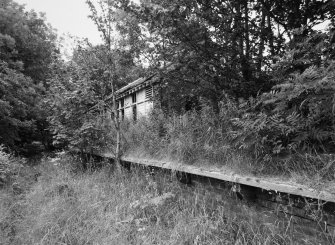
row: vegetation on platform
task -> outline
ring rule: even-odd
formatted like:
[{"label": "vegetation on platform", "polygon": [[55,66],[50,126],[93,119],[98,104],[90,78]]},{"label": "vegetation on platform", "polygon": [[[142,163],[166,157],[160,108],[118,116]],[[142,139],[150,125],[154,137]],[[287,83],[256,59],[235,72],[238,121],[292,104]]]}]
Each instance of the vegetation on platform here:
[{"label": "vegetation on platform", "polygon": [[[287,142],[296,143],[293,139],[279,131],[266,131],[265,124],[253,127],[248,119],[237,117],[240,109],[231,100],[228,104],[221,103],[219,115],[215,113],[210,106],[204,104],[201,110],[188,112],[182,116],[175,115],[167,117],[161,111],[156,111],[148,118],[142,118],[135,123],[129,122],[123,122],[123,135],[125,139],[122,147],[124,156],[162,160],[211,168],[213,166],[243,174],[261,176],[282,176],[310,186],[321,186],[334,180],[334,155],[321,153],[316,151],[305,151],[295,150],[285,151],[289,147],[283,148],[281,154],[270,152],[276,150],[269,143],[270,139],[266,141],[268,136],[274,139],[287,136]],[[279,126],[286,128],[285,122],[281,121]],[[241,126],[241,122],[245,119],[246,121],[243,129]],[[237,134],[245,139],[236,140]],[[263,134],[263,138],[258,134],[261,130]],[[238,126],[234,123],[239,119]],[[235,120],[230,120],[233,114]],[[255,112],[254,116],[259,116]]]},{"label": "vegetation on platform", "polygon": [[[315,187],[335,180],[335,96],[335,1],[321,0],[296,1],[268,0],[158,0],[144,1],[112,0],[86,1],[91,12],[91,17],[103,37],[104,43],[94,46],[86,40],[79,41],[68,60],[64,60],[60,50],[62,45],[53,28],[47,23],[44,15],[29,10],[12,0],[0,0],[0,243],[7,244],[273,244],[318,243],[324,239],[332,245],[334,238],[328,234],[311,237],[300,237],[289,220],[268,223],[265,217],[246,205],[239,205],[232,200],[216,200],[214,195],[180,187],[165,176],[153,176],[139,172],[113,172],[109,165],[99,170],[82,171],[81,166],[92,166],[65,155],[57,159],[44,157],[39,165],[26,158],[42,151],[77,149],[91,153],[102,150],[114,153],[118,162],[120,154],[141,154],[155,158],[167,158],[188,164],[209,164],[229,167],[235,171],[251,174],[288,175]],[[120,121],[115,91],[138,78],[154,75],[158,77],[161,94],[155,94],[153,99],[158,106],[148,118],[141,118],[136,122]]]},{"label": "vegetation on platform", "polygon": [[[229,165],[236,169],[250,173],[291,174],[324,181],[333,180],[335,143],[334,129],[335,55],[334,1],[277,1],[223,0],[212,2],[194,0],[190,1],[168,1],[160,0],[135,2],[122,0],[87,2],[91,17],[104,39],[102,45],[93,45],[85,41],[79,41],[69,61],[64,61],[60,55],[60,44],[55,32],[45,21],[45,17],[32,11],[27,12],[24,7],[12,0],[0,0],[1,26],[0,45],[0,144],[19,155],[29,155],[44,150],[76,148],[88,152],[98,151],[104,148],[113,153],[118,160],[120,153],[143,151],[155,157],[164,155],[185,163],[204,162],[211,164]],[[156,73],[160,87],[153,99],[157,107],[149,119],[141,119],[132,125],[125,121],[120,129],[115,94],[116,90],[140,77],[146,77]],[[110,33],[119,33],[114,39]],[[320,22],[324,28],[319,30]]]},{"label": "vegetation on platform", "polygon": [[[295,224],[288,218],[277,218],[272,212],[261,214],[255,209],[237,201],[233,197],[226,199],[222,195],[217,196],[210,192],[179,185],[172,177],[158,173],[153,174],[145,170],[135,169],[131,172],[126,171],[121,174],[114,174],[108,165],[99,170],[91,170],[85,173],[78,169],[78,159],[63,154],[59,154],[53,158],[44,157],[39,165],[34,166],[39,175],[35,180],[36,173],[29,172],[29,167],[4,188],[0,190],[0,230],[1,244],[298,244],[317,244],[321,241],[325,244],[334,242],[332,235],[320,232],[311,236],[301,233]],[[29,185],[24,185],[22,181],[23,176]],[[14,187],[13,182],[19,182],[21,178],[21,182]],[[21,192],[16,191],[20,184]]]}]

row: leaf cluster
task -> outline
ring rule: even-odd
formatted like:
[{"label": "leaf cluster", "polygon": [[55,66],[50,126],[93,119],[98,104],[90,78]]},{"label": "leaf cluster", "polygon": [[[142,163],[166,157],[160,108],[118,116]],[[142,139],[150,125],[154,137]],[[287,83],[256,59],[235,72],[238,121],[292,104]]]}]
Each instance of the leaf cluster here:
[{"label": "leaf cluster", "polygon": [[[75,51],[71,62],[59,64],[58,71],[50,82],[51,85],[49,95],[46,103],[51,112],[49,119],[53,135],[53,144],[62,147],[74,147],[78,149],[89,151],[105,147],[113,140],[108,133],[113,126],[112,120],[113,116],[112,106],[109,97],[113,90],[112,86],[117,89],[132,81],[139,76],[138,73],[141,69],[137,68],[128,55],[128,53],[121,50],[112,50],[107,52],[106,47],[102,45],[94,46],[88,44],[80,43]],[[111,70],[110,61],[114,63]],[[110,79],[114,79],[112,84]]]},{"label": "leaf cluster", "polygon": [[311,66],[306,69],[300,74],[295,73],[291,75],[291,78],[273,87],[272,91],[264,93],[254,100],[250,100],[241,104],[240,109],[244,112],[242,116],[233,120],[233,122],[236,127],[231,136],[236,147],[240,149],[245,149],[252,153],[257,157],[271,156],[275,155],[279,156],[299,151],[308,152],[335,152],[334,129],[335,123],[334,119],[335,69],[335,64],[333,60],[326,66],[319,67],[315,66]]},{"label": "leaf cluster", "polygon": [[50,66],[58,56],[56,40],[56,36],[52,28],[46,24],[44,16],[33,11],[26,12],[24,7],[11,0],[1,0],[0,3],[0,143],[1,143],[20,153],[28,153],[28,147],[34,141],[38,141],[47,146],[50,138],[47,131],[46,112],[43,108],[41,101],[47,89],[47,80],[50,74]]}]

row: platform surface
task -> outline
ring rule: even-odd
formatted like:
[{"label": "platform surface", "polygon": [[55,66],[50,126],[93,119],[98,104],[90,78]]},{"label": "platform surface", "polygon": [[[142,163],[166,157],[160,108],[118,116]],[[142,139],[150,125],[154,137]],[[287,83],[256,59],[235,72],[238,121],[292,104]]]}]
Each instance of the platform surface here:
[{"label": "platform surface", "polygon": [[[328,202],[335,202],[335,191],[333,192],[328,190],[316,189],[309,187],[290,181],[284,181],[277,178],[263,177],[259,177],[243,175],[235,173],[233,171],[216,168],[207,168],[190,165],[169,161],[149,159],[141,157],[126,156],[121,158],[121,160],[142,165],[149,166],[157,167],[176,171],[180,171],[188,173],[231,182],[261,188],[261,189],[275,191],[299,196],[316,199]],[[107,153],[100,153],[99,155],[103,157],[110,158],[114,158],[113,154]]]}]

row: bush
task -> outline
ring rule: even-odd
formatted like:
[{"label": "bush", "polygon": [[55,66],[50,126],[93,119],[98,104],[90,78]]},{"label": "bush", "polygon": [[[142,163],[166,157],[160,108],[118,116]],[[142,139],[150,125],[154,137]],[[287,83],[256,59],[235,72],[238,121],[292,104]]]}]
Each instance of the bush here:
[{"label": "bush", "polygon": [[326,67],[319,67],[312,66],[307,69],[301,74],[295,74],[292,78],[284,83],[275,86],[271,92],[263,94],[253,101],[242,106],[245,112],[243,116],[233,120],[236,127],[231,135],[235,146],[239,149],[244,149],[254,154],[255,157],[269,157],[277,155],[288,155],[296,152],[319,153],[335,152],[334,131],[334,111],[335,105],[334,101],[335,87],[335,62]]}]

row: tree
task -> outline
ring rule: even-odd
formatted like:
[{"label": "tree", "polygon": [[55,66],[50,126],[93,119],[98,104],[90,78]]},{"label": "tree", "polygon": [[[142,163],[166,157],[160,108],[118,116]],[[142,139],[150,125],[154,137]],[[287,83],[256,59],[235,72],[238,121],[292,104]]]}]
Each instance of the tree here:
[{"label": "tree", "polygon": [[[116,91],[119,86],[122,85],[122,80],[124,79],[125,71],[129,73],[126,68],[133,65],[134,60],[133,59],[134,55],[138,51],[136,43],[137,36],[134,34],[139,28],[134,22],[130,16],[124,15],[124,12],[117,8],[117,3],[109,0],[99,0],[96,7],[93,1],[87,0],[87,3],[91,11],[90,17],[94,22],[99,30],[104,41],[102,48],[104,51],[105,56],[95,55],[95,57],[99,58],[107,67],[106,73],[108,77],[109,86],[111,90],[110,98],[112,103],[111,107],[108,107],[111,112],[113,122],[116,129],[115,152],[115,161],[118,169],[120,170],[120,161],[121,153],[120,149],[121,141],[121,135],[120,122],[118,112],[118,104],[116,98]],[[104,99],[103,101],[105,105],[109,105]],[[123,76],[119,73],[122,71]]]},{"label": "tree", "polygon": [[[222,90],[236,98],[240,97],[247,98],[251,96],[255,96],[259,93],[269,91],[274,84],[269,72],[284,53],[287,37],[293,38],[292,34],[299,28],[309,29],[318,23],[331,17],[333,10],[331,1],[293,1],[243,0],[217,0],[213,1],[203,0],[175,0],[169,1],[163,0],[141,1],[139,5],[131,1],[118,1],[115,7],[137,18],[143,30],[142,34],[147,43],[146,48],[142,52],[142,57],[151,58],[150,62],[151,68],[158,70],[166,65],[177,64],[179,69],[163,74],[180,87],[186,86],[185,91],[193,93],[197,97],[201,96],[213,101],[214,106],[222,97]],[[303,19],[297,23],[293,23],[294,17],[299,15]],[[304,26],[307,22],[308,28]]]},{"label": "tree", "polygon": [[1,43],[1,59],[10,64],[14,62],[22,62],[23,66],[22,72],[23,74],[32,78],[35,84],[41,83],[45,83],[48,76],[49,65],[51,64],[58,53],[58,49],[56,45],[56,39],[57,37],[51,26],[47,25],[43,15],[38,15],[35,11],[26,12],[22,6],[10,0],[0,0],[0,27],[1,33],[0,37]]},{"label": "tree", "polygon": [[296,152],[327,153],[335,151],[334,137],[334,102],[335,82],[333,78],[335,73],[334,49],[331,40],[333,35],[330,29],[327,33],[314,31],[308,36],[291,46],[274,68],[273,77],[280,82],[269,92],[261,94],[256,100],[249,101],[242,106],[244,115],[233,120],[237,129],[231,134],[238,149],[244,148],[254,153],[257,157],[280,156],[291,154]]},{"label": "tree", "polygon": [[2,61],[0,64],[0,142],[14,150],[18,150],[20,146],[23,147],[24,139],[20,137],[23,132],[27,133],[34,131],[35,122],[31,116],[33,114],[36,101],[37,91],[37,87],[33,86],[32,80],[21,73],[9,68],[7,63]]},{"label": "tree", "polygon": [[[54,138],[53,144],[60,147],[74,147],[81,150],[90,152],[104,146],[104,142],[106,134],[102,124],[100,122],[100,112],[104,109],[99,107],[98,102],[107,95],[108,89],[103,83],[104,79],[103,75],[104,69],[102,66],[99,71],[90,67],[95,61],[86,61],[86,63],[80,63],[85,59],[81,57],[82,50],[76,50],[76,61],[71,61],[68,63],[59,63],[52,80],[48,98],[45,102],[51,112],[49,119]],[[88,76],[89,71],[96,74]],[[99,63],[93,66],[98,67]],[[95,79],[91,79],[94,75]]]},{"label": "tree", "polygon": [[223,90],[235,96],[247,97],[256,94],[266,79],[260,75],[255,75],[253,62],[255,50],[250,41],[260,35],[257,29],[249,21],[252,15],[248,11],[253,7],[245,1],[193,1],[144,1],[138,6],[125,2],[121,8],[136,16],[141,24],[149,34],[146,40],[148,47],[143,56],[148,57],[152,54],[152,66],[160,69],[163,65],[176,64],[180,69],[163,75],[171,77],[170,81],[175,81],[179,87],[187,85],[186,91],[190,91],[189,85],[193,84],[191,90],[195,95],[207,98],[215,104],[221,99]]},{"label": "tree", "polygon": [[47,128],[46,113],[41,105],[42,99],[46,91],[47,80],[50,73],[49,65],[57,58],[57,53],[56,36],[50,26],[47,25],[43,16],[38,15],[34,12],[25,12],[24,7],[10,0],[0,0],[0,102],[1,106],[0,121],[0,142],[13,149],[22,153],[27,150],[25,145],[29,145],[33,140],[42,141],[47,147],[49,138],[47,134]]}]

